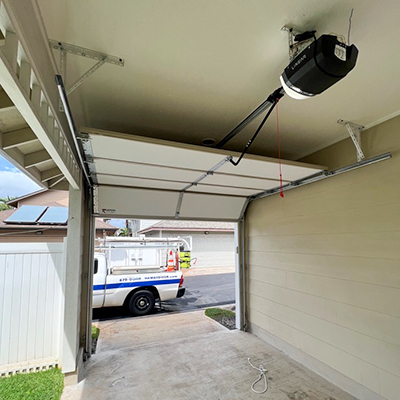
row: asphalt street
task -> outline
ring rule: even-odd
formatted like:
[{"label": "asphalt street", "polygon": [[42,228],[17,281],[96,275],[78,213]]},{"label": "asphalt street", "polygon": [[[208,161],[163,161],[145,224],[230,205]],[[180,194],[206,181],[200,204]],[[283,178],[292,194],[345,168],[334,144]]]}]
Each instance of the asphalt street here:
[{"label": "asphalt street", "polygon": [[[168,301],[162,302],[161,307],[157,305],[155,310],[155,314],[161,314],[171,312],[179,312],[193,310],[208,307],[218,306],[235,303],[235,296],[234,273],[221,273],[210,275],[186,276],[184,281],[185,293],[183,297]],[[132,317],[127,310],[121,307],[109,307],[93,310],[93,321]]]},{"label": "asphalt street", "polygon": [[185,294],[182,298],[179,298],[168,301],[162,302],[162,308],[167,311],[184,311],[190,309],[194,309],[226,304],[234,303],[235,300],[234,273],[228,273],[226,274],[222,274],[195,276],[189,276],[185,277],[184,285],[186,289]]}]

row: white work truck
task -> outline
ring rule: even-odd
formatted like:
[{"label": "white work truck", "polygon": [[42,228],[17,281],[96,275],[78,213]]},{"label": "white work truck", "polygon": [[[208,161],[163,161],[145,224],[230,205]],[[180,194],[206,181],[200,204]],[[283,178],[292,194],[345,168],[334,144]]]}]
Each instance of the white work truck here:
[{"label": "white work truck", "polygon": [[152,312],[156,301],[170,300],[184,295],[183,276],[179,263],[179,248],[190,246],[186,240],[179,238],[132,238],[106,237],[96,249],[94,260],[93,300],[93,308],[126,306],[133,315],[140,316]]}]

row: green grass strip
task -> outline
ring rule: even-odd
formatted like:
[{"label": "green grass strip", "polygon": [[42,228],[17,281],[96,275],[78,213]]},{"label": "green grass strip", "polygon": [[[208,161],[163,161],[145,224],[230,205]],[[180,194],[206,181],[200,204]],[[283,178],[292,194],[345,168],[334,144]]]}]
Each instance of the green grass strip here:
[{"label": "green grass strip", "polygon": [[97,339],[99,337],[100,329],[96,327],[93,324],[92,326],[92,331],[91,329],[92,335],[92,339]]},{"label": "green grass strip", "polygon": [[19,374],[0,378],[0,399],[15,400],[59,400],[63,391],[64,381],[64,376],[59,368],[54,368],[49,370],[23,374]]},{"label": "green grass strip", "polygon": [[223,317],[231,317],[235,316],[235,313],[233,311],[225,309],[215,308],[210,308],[205,310],[205,315],[213,319],[217,319]]}]

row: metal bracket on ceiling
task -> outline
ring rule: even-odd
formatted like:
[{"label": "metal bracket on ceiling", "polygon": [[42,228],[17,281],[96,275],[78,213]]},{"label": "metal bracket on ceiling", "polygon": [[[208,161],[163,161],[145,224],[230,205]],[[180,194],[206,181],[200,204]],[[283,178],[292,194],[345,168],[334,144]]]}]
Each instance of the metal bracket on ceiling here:
[{"label": "metal bracket on ceiling", "polygon": [[[281,31],[286,31],[288,34],[289,59],[290,62],[302,51],[307,47],[314,41],[314,37],[311,37],[304,40],[298,41],[294,40],[296,35],[301,35],[302,31],[287,25],[284,25],[281,29]],[[310,31],[314,33],[316,32],[314,31]]]},{"label": "metal bracket on ceiling", "polygon": [[[60,71],[64,81],[66,81],[67,63],[66,65],[67,53],[73,54],[87,58],[97,60],[97,62],[70,86],[66,91],[67,95],[68,95],[78,87],[91,75],[103,65],[106,63],[110,63],[119,66],[124,66],[124,59],[114,56],[66,43],[50,39],[49,43],[52,49],[60,51]],[[60,111],[64,111],[62,105],[60,105]]]},{"label": "metal bracket on ceiling", "polygon": [[365,156],[362,150],[361,137],[361,132],[364,128],[364,126],[354,123],[350,121],[339,119],[337,122],[342,125],[344,125],[347,129],[350,136],[356,148],[357,154],[357,161],[359,162],[364,160]]},{"label": "metal bracket on ceiling", "polygon": [[204,173],[197,179],[193,182],[184,187],[180,192],[177,205],[175,216],[176,219],[178,219],[180,215],[180,212],[184,193],[189,189],[194,186],[197,186],[199,182],[206,178],[208,176],[213,175],[215,171],[228,162],[232,159],[232,156],[225,157],[222,161],[206,172]]}]

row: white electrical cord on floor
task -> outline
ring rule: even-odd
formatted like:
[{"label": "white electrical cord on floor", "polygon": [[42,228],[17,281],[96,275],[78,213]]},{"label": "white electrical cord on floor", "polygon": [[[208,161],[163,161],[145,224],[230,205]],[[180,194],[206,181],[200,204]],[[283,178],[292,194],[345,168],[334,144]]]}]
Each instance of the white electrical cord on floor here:
[{"label": "white electrical cord on floor", "polygon": [[[268,389],[268,381],[266,376],[265,373],[268,372],[264,367],[260,364],[259,368],[255,367],[251,362],[249,357],[248,359],[248,362],[252,368],[253,368],[259,371],[260,374],[258,379],[251,385],[251,390],[256,393],[258,394],[262,394],[266,392]],[[265,386],[264,390],[262,391],[256,391],[254,388],[254,386],[263,378],[264,378]]]}]

